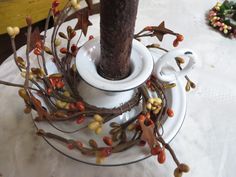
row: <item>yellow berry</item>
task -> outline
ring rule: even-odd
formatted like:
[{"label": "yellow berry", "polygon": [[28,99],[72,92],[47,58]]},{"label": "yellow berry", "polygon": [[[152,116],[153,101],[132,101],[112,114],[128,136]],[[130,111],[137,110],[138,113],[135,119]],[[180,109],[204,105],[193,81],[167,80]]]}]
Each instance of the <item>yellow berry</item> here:
[{"label": "yellow berry", "polygon": [[77,70],[76,65],[74,63],[72,66],[72,69],[75,73]]},{"label": "yellow berry", "polygon": [[103,122],[103,118],[98,114],[95,114],[93,118],[95,118],[93,119],[101,123]]},{"label": "yellow berry", "polygon": [[19,89],[18,93],[20,97],[21,96],[24,100],[28,100],[29,98],[29,97],[25,89],[21,88],[23,89]]},{"label": "yellow berry", "polygon": [[98,121],[95,121],[91,122],[88,126],[89,129],[92,130],[96,130],[100,125]]},{"label": "yellow berry", "polygon": [[153,111],[157,109],[157,107],[156,106],[152,106],[151,110],[153,110]]},{"label": "yellow berry", "polygon": [[69,109],[70,108],[70,104],[68,102],[65,107],[65,109]]},{"label": "yellow berry", "polygon": [[152,108],[152,104],[151,103],[147,103],[146,108],[149,110],[153,109]]},{"label": "yellow berry", "polygon": [[131,124],[126,128],[130,131],[131,131],[135,129],[136,125],[135,124]]},{"label": "yellow berry", "polygon": [[160,112],[161,108],[161,106],[160,106],[156,108],[153,112],[154,115],[156,115]]},{"label": "yellow berry", "polygon": [[60,38],[56,38],[55,42],[54,42],[56,47],[60,45],[61,43],[61,39]]},{"label": "yellow berry", "polygon": [[63,94],[64,96],[69,97],[70,97],[70,93],[67,91],[66,90]]},{"label": "yellow berry", "polygon": [[157,97],[157,98],[154,99],[154,105],[157,106],[162,104],[162,100],[161,99]]},{"label": "yellow berry", "polygon": [[60,108],[65,108],[67,105],[67,103],[59,100],[56,101],[56,106],[58,106]]},{"label": "yellow berry", "polygon": [[14,32],[13,28],[9,26],[10,27],[6,27],[8,28],[6,29],[9,36],[12,36],[10,37],[14,36]]},{"label": "yellow berry", "polygon": [[100,164],[106,159],[103,157],[97,157],[96,159],[96,163],[99,164]]},{"label": "yellow berry", "polygon": [[19,27],[13,27],[14,34],[15,36],[19,34],[20,32],[20,31]]},{"label": "yellow berry", "polygon": [[77,5],[73,6],[76,10],[80,9],[80,4],[75,4]]},{"label": "yellow berry", "polygon": [[73,6],[77,4],[77,0],[72,0],[70,1],[72,5]]},{"label": "yellow berry", "polygon": [[148,101],[149,103],[153,104],[154,103],[154,99],[153,98],[149,98]]},{"label": "yellow berry", "polygon": [[96,135],[97,134],[100,134],[102,130],[102,128],[101,127],[97,127],[95,130]]}]

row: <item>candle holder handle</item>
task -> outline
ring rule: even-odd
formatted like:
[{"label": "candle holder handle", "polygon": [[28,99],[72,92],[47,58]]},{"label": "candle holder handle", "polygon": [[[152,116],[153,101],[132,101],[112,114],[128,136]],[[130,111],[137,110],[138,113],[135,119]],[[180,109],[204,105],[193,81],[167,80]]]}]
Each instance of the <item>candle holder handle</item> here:
[{"label": "candle holder handle", "polygon": [[[154,73],[158,79],[164,82],[170,82],[174,81],[178,78],[186,75],[192,70],[195,68],[196,64],[198,61],[198,57],[195,52],[189,49],[175,49],[162,56],[155,64],[154,69]],[[188,63],[182,70],[178,71],[174,71],[170,73],[167,73],[163,72],[163,67],[167,65],[167,63],[174,59],[174,61],[176,57],[180,57],[181,56],[190,58]]]}]

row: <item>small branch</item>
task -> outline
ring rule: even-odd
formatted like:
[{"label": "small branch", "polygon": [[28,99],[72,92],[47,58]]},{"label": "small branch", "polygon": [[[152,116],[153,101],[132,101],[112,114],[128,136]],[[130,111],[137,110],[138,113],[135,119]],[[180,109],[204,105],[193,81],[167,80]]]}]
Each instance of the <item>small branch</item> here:
[{"label": "small branch", "polygon": [[167,49],[163,48],[156,44],[153,44],[145,46],[148,48],[156,48],[162,50],[166,52],[169,52]]},{"label": "small branch", "polygon": [[170,145],[165,142],[165,141],[160,134],[157,128],[156,131],[156,132],[158,136],[158,139],[162,144],[170,153],[173,159],[177,166],[181,165],[180,164],[179,160],[177,159],[176,155]]},{"label": "small branch", "polygon": [[[0,84],[14,87],[24,88],[24,85],[12,83],[0,80]],[[40,91],[40,90],[30,87],[27,88],[35,91]]]},{"label": "small branch", "polygon": [[16,65],[21,72],[22,70],[17,62],[17,55],[16,51],[15,38],[11,38],[11,44],[13,52],[14,60]]},{"label": "small branch", "polygon": [[30,67],[29,54],[30,50],[30,46],[31,32],[32,28],[31,24],[28,24],[27,37],[26,53],[26,64],[27,62],[26,71],[26,75],[25,84],[24,82],[25,89],[27,89],[29,85],[29,81]]},{"label": "small branch", "polygon": [[[48,13],[48,15],[46,21],[44,30],[43,47],[45,46],[45,41],[48,28],[51,15],[52,11],[52,9],[50,9]],[[48,74],[46,66],[45,58],[44,53],[44,49],[42,52],[42,59],[44,71],[46,75]]]}]

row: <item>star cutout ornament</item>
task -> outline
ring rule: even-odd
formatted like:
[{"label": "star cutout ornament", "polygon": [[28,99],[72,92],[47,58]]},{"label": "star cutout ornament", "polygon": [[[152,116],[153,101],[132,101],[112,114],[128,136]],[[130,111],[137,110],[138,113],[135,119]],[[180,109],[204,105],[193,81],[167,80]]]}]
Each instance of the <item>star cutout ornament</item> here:
[{"label": "star cutout ornament", "polygon": [[81,29],[84,35],[86,36],[88,28],[88,26],[91,26],[92,24],[89,20],[89,12],[90,11],[86,10],[82,12],[78,12],[77,15],[77,21],[78,19],[76,26],[75,24],[74,30],[76,30]]},{"label": "star cutout ornament", "polygon": [[30,43],[30,51],[31,51],[36,47],[36,43],[40,43],[41,46],[43,46],[43,35],[40,35],[40,31],[38,27],[36,27],[31,34]]},{"label": "star cutout ornament", "polygon": [[173,31],[166,28],[165,27],[165,22],[163,21],[159,26],[155,27],[154,28],[153,26],[154,30],[153,34],[161,41],[162,41],[165,34],[174,34],[174,32]]},{"label": "star cutout ornament", "polygon": [[[155,126],[152,120],[144,117],[145,116],[140,116],[139,119],[139,123],[141,127],[142,131],[141,140],[143,140],[147,142],[150,148],[152,148],[157,142],[157,141],[154,135],[154,130]],[[145,125],[145,121],[149,121],[150,125]]]}]

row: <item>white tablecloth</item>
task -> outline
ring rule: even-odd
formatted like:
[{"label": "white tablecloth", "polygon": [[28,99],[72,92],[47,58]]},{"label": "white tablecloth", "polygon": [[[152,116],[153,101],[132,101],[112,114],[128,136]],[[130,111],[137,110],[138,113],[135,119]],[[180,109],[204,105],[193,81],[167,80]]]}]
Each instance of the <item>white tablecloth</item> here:
[{"label": "white tablecloth", "polygon": [[[166,26],[171,29],[185,35],[185,40],[179,47],[187,47],[194,50],[199,54],[201,61],[201,66],[194,70],[190,76],[197,84],[197,88],[193,91],[187,94],[188,101],[186,119],[180,131],[171,144],[180,160],[190,165],[191,169],[190,173],[185,175],[191,177],[235,177],[236,153],[235,149],[236,143],[236,67],[236,41],[224,37],[220,34],[212,29],[207,25],[206,16],[207,11],[216,3],[216,0],[180,0],[176,1],[170,0],[140,0],[139,9],[136,25],[136,31],[140,30],[147,25],[158,25],[162,20],[166,20]],[[96,167],[83,164],[70,159],[60,154],[49,146],[43,139],[35,135],[35,130],[30,115],[24,115],[23,110],[24,106],[22,101],[18,96],[16,88],[0,86],[0,98],[1,102],[0,111],[0,173],[5,177],[66,177],[79,176],[88,177],[95,176],[99,177],[110,176],[114,177],[123,176],[123,177],[156,176],[168,177],[172,175],[175,165],[169,155],[167,157],[167,162],[163,165],[158,164],[155,158],[153,157],[135,164],[117,167]],[[0,66],[0,79],[17,83],[21,83],[22,79],[14,64],[12,55]],[[97,15],[90,17],[94,25],[89,29],[88,34],[92,34],[96,36],[99,34],[99,16]],[[173,37],[164,38],[163,46],[172,49],[171,45]],[[20,48],[19,53],[23,54],[24,50]],[[69,24],[75,24],[72,20]]]}]

